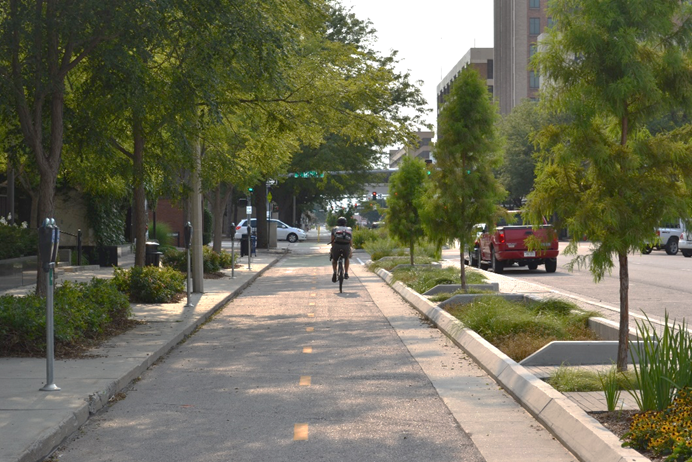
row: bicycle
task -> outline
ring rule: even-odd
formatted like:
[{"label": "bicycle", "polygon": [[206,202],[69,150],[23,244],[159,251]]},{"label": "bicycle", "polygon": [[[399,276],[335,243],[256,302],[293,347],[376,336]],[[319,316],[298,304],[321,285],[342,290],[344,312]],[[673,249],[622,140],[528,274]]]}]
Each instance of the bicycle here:
[{"label": "bicycle", "polygon": [[344,278],[344,262],[343,264],[344,258],[343,251],[339,251],[339,257],[337,263],[337,276],[339,284],[339,292],[342,293],[343,282]]}]

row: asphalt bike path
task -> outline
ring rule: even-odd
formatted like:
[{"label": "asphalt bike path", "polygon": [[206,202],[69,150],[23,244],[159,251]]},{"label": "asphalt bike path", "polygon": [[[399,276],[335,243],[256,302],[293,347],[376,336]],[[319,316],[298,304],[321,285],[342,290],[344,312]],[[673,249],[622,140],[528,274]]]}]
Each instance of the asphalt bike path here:
[{"label": "asphalt bike path", "polygon": [[113,405],[96,415],[53,456],[56,461],[293,461],[298,460],[377,461],[574,461],[572,456],[460,350],[416,315],[413,309],[375,275],[354,262],[342,295],[331,281],[331,266],[325,254],[305,254],[286,257],[262,276],[183,343],[145,372]]}]

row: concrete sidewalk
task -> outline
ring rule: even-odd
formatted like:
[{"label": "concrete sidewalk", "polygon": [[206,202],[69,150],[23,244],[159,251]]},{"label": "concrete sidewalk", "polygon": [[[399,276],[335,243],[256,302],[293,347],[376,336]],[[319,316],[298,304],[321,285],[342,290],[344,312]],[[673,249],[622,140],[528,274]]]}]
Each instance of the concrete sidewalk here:
[{"label": "concrete sidewalk", "polygon": [[[240,262],[242,267],[235,269],[235,279],[230,278],[231,270],[223,270],[229,277],[204,280],[204,294],[191,294],[191,308],[186,308],[186,299],[178,303],[154,305],[132,304],[134,318],[147,322],[102,345],[99,349],[91,351],[89,358],[74,360],[56,360],[54,370],[55,384],[62,390],[54,392],[38,391],[46,383],[46,360],[31,358],[0,358],[0,462],[35,462],[43,459],[65,438],[87,421],[89,416],[105,406],[116,393],[141,374],[158,359],[182,341],[219,309],[272,266],[284,255],[283,251],[264,253],[260,250],[252,261],[251,270],[247,270],[247,258]],[[56,283],[66,280],[87,281],[94,277],[110,277],[114,271],[109,268],[90,267],[77,272],[58,272]],[[25,286],[4,293],[21,294],[33,290],[36,286]],[[119,261],[121,267],[132,266],[133,256]]]}]

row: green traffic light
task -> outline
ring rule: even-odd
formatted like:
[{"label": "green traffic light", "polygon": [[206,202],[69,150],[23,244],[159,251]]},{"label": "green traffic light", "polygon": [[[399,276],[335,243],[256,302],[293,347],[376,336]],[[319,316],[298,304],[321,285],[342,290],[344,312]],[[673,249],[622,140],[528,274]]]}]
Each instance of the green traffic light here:
[{"label": "green traffic light", "polygon": [[249,193],[250,192],[253,192],[253,188],[248,188]]}]

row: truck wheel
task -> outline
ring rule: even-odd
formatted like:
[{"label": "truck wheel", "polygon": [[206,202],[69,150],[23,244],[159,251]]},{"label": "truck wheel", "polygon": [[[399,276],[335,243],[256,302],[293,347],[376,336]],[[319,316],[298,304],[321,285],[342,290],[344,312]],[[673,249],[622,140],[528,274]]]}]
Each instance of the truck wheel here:
[{"label": "truck wheel", "polygon": [[688,250],[685,249],[681,250],[684,257],[688,257],[686,258],[692,257],[692,250]]},{"label": "truck wheel", "polygon": [[537,263],[529,263],[528,265],[528,269],[530,270],[534,270],[537,269],[538,265]]},{"label": "truck wheel", "polygon": [[497,260],[495,254],[494,249],[491,249],[491,264],[492,268],[495,273],[499,274],[503,273],[504,267],[504,262],[502,261]]},{"label": "truck wheel", "polygon": [[678,239],[674,237],[670,238],[666,246],[665,247],[666,253],[669,255],[676,255],[678,252]]},{"label": "truck wheel", "polygon": [[472,249],[474,250],[469,250],[469,256],[468,260],[471,267],[479,267],[478,253],[478,249]]},{"label": "truck wheel", "polygon": [[652,252],[653,248],[651,245],[646,245],[642,247],[641,252],[643,254],[649,254]]},{"label": "truck wheel", "polygon": [[556,271],[557,267],[557,259],[546,259],[545,264],[545,268],[547,273],[553,273]]}]

